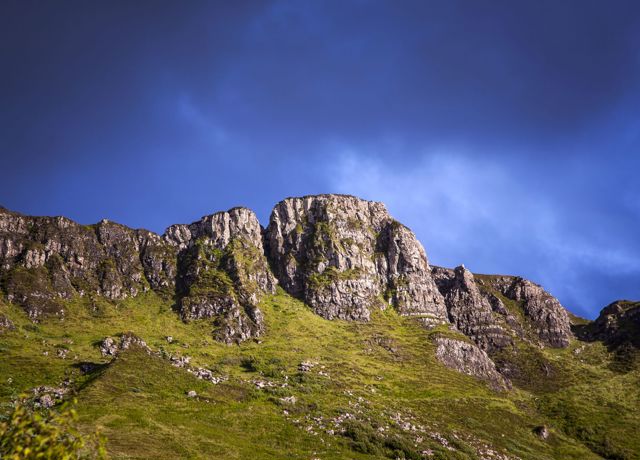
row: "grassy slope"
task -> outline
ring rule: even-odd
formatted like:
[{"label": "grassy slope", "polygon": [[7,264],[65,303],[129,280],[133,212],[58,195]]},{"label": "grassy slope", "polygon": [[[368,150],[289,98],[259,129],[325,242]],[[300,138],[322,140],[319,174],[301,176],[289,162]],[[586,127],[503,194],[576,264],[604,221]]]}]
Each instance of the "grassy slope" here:
[{"label": "grassy slope", "polygon": [[[117,304],[85,305],[86,300],[69,303],[65,321],[50,320],[34,326],[15,306],[0,305],[0,309],[16,323],[18,329],[0,336],[0,411],[6,411],[8,401],[22,391],[40,384],[59,384],[66,376],[74,379],[82,420],[87,430],[97,425],[106,434],[112,458],[336,458],[380,458],[383,454],[410,455],[430,448],[437,458],[479,458],[475,453],[488,447],[524,459],[579,459],[600,458],[575,439],[580,438],[596,450],[604,441],[601,430],[590,438],[574,428],[595,419],[609,431],[606,441],[628,457],[637,459],[639,416],[631,409],[638,406],[638,374],[616,375],[601,360],[607,354],[592,343],[577,358],[571,350],[543,352],[567,372],[569,388],[539,395],[519,390],[497,395],[476,380],[445,368],[436,361],[429,331],[389,310],[375,314],[370,324],[323,320],[299,302],[281,293],[262,302],[269,333],[260,341],[230,347],[212,341],[208,322],[181,323],[168,303],[151,293]],[[219,386],[195,379],[190,373],[170,366],[167,361],[135,349],[127,352],[91,376],[81,376],[76,363],[83,361],[106,363],[95,346],[97,340],[129,330],[143,338],[152,349],[192,356],[192,365],[203,366],[230,378]],[[333,427],[330,420],[348,412],[357,420],[343,423],[349,436],[332,436],[326,432]],[[544,442],[532,433],[534,426],[548,423],[552,428],[552,436]],[[304,360],[319,363],[309,372],[300,372],[297,365]],[[275,387],[259,390],[251,380],[273,381]],[[57,348],[69,348],[68,359],[56,358]],[[454,450],[447,449],[435,438],[436,433],[446,438]],[[614,421],[611,414],[623,408],[624,418]],[[279,400],[290,395],[298,400],[292,405]],[[193,399],[185,397],[188,390],[195,390],[200,397]],[[418,427],[417,431],[399,426],[406,422]],[[568,407],[578,422],[566,418]],[[170,344],[164,339],[169,334],[176,340]]]}]

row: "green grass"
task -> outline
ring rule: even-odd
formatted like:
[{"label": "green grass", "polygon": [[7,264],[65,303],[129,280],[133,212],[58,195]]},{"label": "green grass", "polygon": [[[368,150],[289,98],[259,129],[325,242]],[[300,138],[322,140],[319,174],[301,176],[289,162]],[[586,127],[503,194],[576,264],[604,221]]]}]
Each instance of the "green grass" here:
[{"label": "green grass", "polygon": [[[569,350],[541,350],[545,358],[563,371],[562,386],[541,392],[531,388],[496,394],[478,380],[445,368],[435,358],[432,334],[455,333],[438,329],[427,331],[412,319],[400,317],[393,309],[373,313],[370,323],[327,321],[312,313],[307,306],[281,292],[262,301],[267,333],[258,340],[230,346],[213,341],[209,321],[181,322],[168,301],[150,293],[115,304],[79,298],[65,304],[65,320],[50,318],[34,326],[16,306],[0,304],[0,312],[13,320],[17,329],[0,335],[0,412],[7,412],[9,400],[24,390],[43,384],[57,385],[67,377],[73,381],[83,430],[90,433],[97,427],[107,436],[109,453],[115,459],[148,458],[312,459],[421,458],[421,451],[430,450],[437,459],[478,459],[486,448],[523,459],[596,459],[604,443],[637,459],[639,420],[631,408],[638,407],[637,374],[615,374],[606,367],[607,352],[593,344],[578,355]],[[192,357],[191,365],[205,367],[229,379],[218,385],[199,380],[182,369],[172,367],[167,360],[134,348],[112,361],[102,358],[95,344],[106,336],[115,336],[128,330],[144,339],[151,349]],[[597,417],[604,417],[596,433],[590,438],[575,430]],[[106,364],[100,370],[89,376],[80,375],[79,362]],[[544,424],[551,427],[551,437],[544,442],[532,432],[535,427]],[[334,418],[351,414],[331,435]],[[315,364],[308,373],[298,370],[304,360]],[[57,348],[69,349],[68,359],[56,358]],[[258,390],[255,380],[271,382],[273,386]],[[617,422],[611,418],[622,407],[624,416]],[[444,439],[454,450],[446,449],[437,438]],[[198,398],[187,398],[190,390],[197,391]],[[602,386],[586,385],[590,382],[603,380]],[[600,407],[605,395],[611,405]],[[281,399],[294,396],[294,405]]]}]

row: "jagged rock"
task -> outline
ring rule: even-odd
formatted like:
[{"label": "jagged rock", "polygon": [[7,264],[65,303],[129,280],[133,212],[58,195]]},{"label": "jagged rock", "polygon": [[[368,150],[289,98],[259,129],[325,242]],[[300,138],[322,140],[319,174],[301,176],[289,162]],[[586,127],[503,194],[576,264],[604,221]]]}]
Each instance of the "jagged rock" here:
[{"label": "jagged rock", "polygon": [[372,307],[384,308],[387,301],[403,315],[429,315],[446,322],[446,312],[444,301],[431,277],[426,255],[410,230],[393,220],[382,203],[367,201],[345,195],[319,195],[299,198],[288,198],[277,204],[272,212],[266,236],[270,261],[284,289],[291,294],[304,300],[320,315],[328,319],[369,320]]},{"label": "jagged rock", "polygon": [[584,330],[581,338],[589,340],[601,340],[606,344],[614,348],[618,347],[624,344],[629,344],[634,347],[640,349],[640,302],[635,302],[623,300],[618,300],[605,307],[600,313],[597,319],[588,325]]},{"label": "jagged rock", "polygon": [[[475,281],[474,275],[462,265],[452,270],[435,267],[432,270],[436,283],[446,302],[449,319],[456,328],[472,339],[479,347],[486,351],[500,349],[513,343],[511,338],[494,315],[494,308],[487,297],[482,294]],[[497,310],[506,314],[506,309],[496,297],[498,303]]]},{"label": "jagged rock", "polygon": [[549,294],[540,286],[522,278],[516,278],[505,292],[505,296],[516,301],[522,301],[524,313],[541,340],[552,347],[567,347],[573,335],[571,331],[569,317],[567,312],[557,299]]},{"label": "jagged rock", "polygon": [[[592,341],[598,340],[603,342],[613,354],[612,366],[615,370],[626,372],[640,367],[640,302],[636,302],[624,300],[619,300],[610,304],[602,310],[596,320],[585,324],[575,325],[576,334],[581,340]],[[578,348],[573,352],[577,354],[582,350]]]},{"label": "jagged rock", "polygon": [[187,392],[187,396],[190,398],[196,398],[198,396],[196,391],[192,390],[191,390]]},{"label": "jagged rock", "polygon": [[133,347],[140,347],[148,353],[152,353],[146,342],[131,332],[126,332],[120,336],[119,343],[117,343],[115,339],[111,337],[105,337],[99,345],[102,356],[117,356],[121,351],[129,349]]},{"label": "jagged rock", "polygon": [[120,350],[126,350],[134,346],[141,348],[148,352],[152,350],[147,346],[146,342],[134,334],[130,332],[125,332],[120,338],[120,344],[119,346]]},{"label": "jagged rock", "polygon": [[257,305],[265,294],[275,292],[277,281],[270,270],[264,252],[262,241],[262,229],[254,213],[246,208],[236,208],[211,215],[189,225],[175,225],[169,228],[165,234],[164,239],[179,248],[179,275],[177,284],[181,314],[185,321],[207,318],[215,318],[216,338],[227,343],[243,341],[260,335],[264,330],[263,316]]},{"label": "jagged rock", "polygon": [[33,402],[35,407],[39,407],[47,409],[52,407],[56,404],[64,399],[64,397],[68,392],[68,388],[62,387],[39,386],[32,390],[33,396]]},{"label": "jagged rock", "polygon": [[107,337],[103,339],[99,346],[100,351],[103,357],[106,356],[115,356],[118,351],[118,346],[115,340],[111,337]]},{"label": "jagged rock", "polygon": [[440,336],[435,338],[435,342],[437,346],[436,353],[438,360],[448,367],[468,375],[471,375],[480,379],[488,382],[493,389],[500,390],[505,390],[511,387],[510,382],[503,377],[496,369],[495,365],[486,353],[475,345],[471,343],[460,340]]},{"label": "jagged rock", "polygon": [[34,217],[26,216],[1,208],[0,213],[0,274],[4,280],[2,287],[9,300],[23,306],[33,320],[44,314],[61,312],[61,300],[76,295],[96,294],[111,299],[121,299],[152,288],[172,291],[175,277],[175,248],[164,242],[159,236],[145,230],[135,230],[104,220],[94,226],[83,226],[63,217]]},{"label": "jagged rock", "polygon": [[188,367],[191,359],[189,356],[171,356],[170,359],[171,364],[175,367],[181,368]]},{"label": "jagged rock", "polygon": [[[541,286],[520,277],[506,276],[491,276],[483,275],[482,285],[489,291],[484,294],[490,302],[494,311],[507,311],[502,300],[490,291],[498,292],[504,298],[517,304],[517,308],[521,309],[524,316],[525,323],[521,323],[516,317],[509,315],[505,316],[507,323],[516,334],[521,338],[560,348],[568,346],[570,341],[573,337],[568,312],[557,299],[547,292]],[[533,334],[526,332],[530,330]]]}]

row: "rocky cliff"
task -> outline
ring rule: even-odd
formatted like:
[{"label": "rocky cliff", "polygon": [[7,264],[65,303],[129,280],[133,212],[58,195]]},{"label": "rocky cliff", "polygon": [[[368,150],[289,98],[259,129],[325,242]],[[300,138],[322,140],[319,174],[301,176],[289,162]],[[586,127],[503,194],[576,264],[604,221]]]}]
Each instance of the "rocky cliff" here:
[{"label": "rocky cliff", "polygon": [[272,265],[284,289],[291,294],[304,300],[321,316],[330,319],[368,320],[372,310],[390,305],[403,315],[430,318],[437,322],[447,321],[445,303],[432,278],[424,249],[409,229],[392,219],[382,203],[366,201],[351,196],[322,195],[287,199],[275,205],[266,233]]},{"label": "rocky cliff", "polygon": [[262,243],[262,229],[254,213],[246,208],[235,208],[228,211],[207,216],[189,225],[175,225],[168,228],[164,236],[165,241],[178,248],[178,268],[176,288],[180,313],[184,320],[215,318],[217,339],[227,342],[238,342],[260,335],[264,330],[263,316],[257,305],[265,293],[274,293],[277,283],[268,266]]},{"label": "rocky cliff", "polygon": [[240,207],[206,216],[194,223],[171,225],[162,236],[145,230],[136,230],[105,220],[90,226],[81,225],[63,217],[29,217],[0,208],[0,283],[8,301],[20,304],[35,322],[45,315],[64,315],[64,300],[76,296],[101,297],[115,301],[149,290],[176,301],[175,309],[184,321],[211,320],[213,337],[228,344],[260,336],[266,328],[259,304],[264,295],[274,293],[278,282],[287,293],[304,301],[315,313],[327,319],[368,321],[376,309],[394,308],[401,316],[414,318],[429,327],[444,325],[472,339],[461,348],[441,340],[438,355],[444,363],[489,381],[498,388],[509,384],[494,376],[495,367],[489,357],[506,349],[515,350],[518,340],[534,346],[566,347],[572,337],[568,314],[558,301],[536,284],[518,277],[475,275],[463,266],[452,269],[430,266],[424,249],[411,230],[393,219],[383,204],[342,195],[320,195],[286,199],[274,206],[267,229],[263,229],[253,211]]}]

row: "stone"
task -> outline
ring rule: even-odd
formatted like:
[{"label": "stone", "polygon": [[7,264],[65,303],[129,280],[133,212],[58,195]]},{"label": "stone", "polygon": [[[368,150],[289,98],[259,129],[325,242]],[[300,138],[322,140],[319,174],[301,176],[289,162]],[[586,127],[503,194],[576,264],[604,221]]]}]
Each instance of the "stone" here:
[{"label": "stone", "polygon": [[103,339],[99,346],[102,356],[115,356],[118,351],[118,347],[115,341],[112,337],[107,337]]},{"label": "stone", "polygon": [[523,303],[524,314],[542,342],[555,348],[566,348],[573,337],[568,313],[558,300],[547,292],[540,286],[528,280],[517,277],[504,292],[506,297]]},{"label": "stone", "polygon": [[139,348],[150,354],[151,352],[150,348],[147,346],[146,342],[131,332],[126,332],[121,335],[118,343],[113,337],[107,337],[100,342],[99,346],[102,356],[117,356],[121,351],[129,349],[133,347]]},{"label": "stone", "polygon": [[190,398],[196,398],[198,396],[196,391],[192,390],[191,390],[187,392],[187,396]]},{"label": "stone", "polygon": [[494,363],[485,352],[474,344],[461,340],[441,336],[435,337],[437,359],[446,366],[459,372],[476,377],[487,382],[493,390],[502,391],[511,388],[511,383],[498,372]]}]

